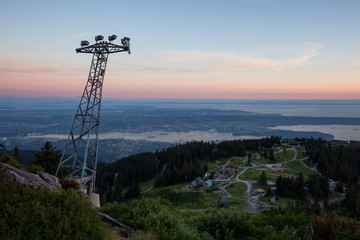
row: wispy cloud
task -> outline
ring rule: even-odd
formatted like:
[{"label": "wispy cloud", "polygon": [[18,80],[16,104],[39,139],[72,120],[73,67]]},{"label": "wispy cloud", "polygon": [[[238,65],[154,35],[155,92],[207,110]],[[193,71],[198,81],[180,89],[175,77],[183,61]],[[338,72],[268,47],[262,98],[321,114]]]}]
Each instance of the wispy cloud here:
[{"label": "wispy cloud", "polygon": [[0,56],[0,73],[34,73],[38,74],[39,73],[44,73],[55,72],[58,70],[57,69],[53,67],[48,65],[42,66],[31,64],[21,59],[19,59],[19,56],[13,56]]},{"label": "wispy cloud", "polygon": [[137,71],[156,72],[161,72],[165,71],[174,72],[203,72],[206,71],[201,69],[195,68],[185,68],[167,67],[160,67],[148,65],[141,64],[137,64],[129,63],[124,61],[112,60],[116,62],[117,62],[131,70]]},{"label": "wispy cloud", "polygon": [[[192,73],[200,73],[204,72],[219,73],[244,72],[257,72],[261,71],[274,72],[281,72],[287,69],[302,65],[307,62],[312,58],[318,55],[320,50],[323,46],[318,43],[302,43],[296,47],[288,48],[276,48],[256,51],[253,55],[257,57],[243,55],[232,52],[212,52],[190,51],[176,51],[168,52],[158,59],[148,63],[131,63],[124,61],[114,60],[131,71],[146,72],[169,72]],[[258,57],[259,54],[272,54],[272,58]]]},{"label": "wispy cloud", "polygon": [[279,72],[289,68],[301,65],[310,59],[318,55],[319,51],[322,47],[322,45],[317,43],[305,43],[306,49],[296,57],[288,57],[285,59],[268,59],[256,57],[249,57],[243,56],[230,52],[169,52],[165,58],[166,61],[171,62],[183,63],[198,66],[205,71],[218,72],[237,72],[261,70]]},{"label": "wispy cloud", "polygon": [[356,62],[356,63],[349,64],[349,67],[353,68],[356,67],[360,66],[360,62]]},{"label": "wispy cloud", "polygon": [[18,66],[16,67],[0,67],[0,72],[3,73],[9,72],[18,73],[44,73],[53,72],[57,71],[57,70],[51,67],[45,67],[27,66]]}]

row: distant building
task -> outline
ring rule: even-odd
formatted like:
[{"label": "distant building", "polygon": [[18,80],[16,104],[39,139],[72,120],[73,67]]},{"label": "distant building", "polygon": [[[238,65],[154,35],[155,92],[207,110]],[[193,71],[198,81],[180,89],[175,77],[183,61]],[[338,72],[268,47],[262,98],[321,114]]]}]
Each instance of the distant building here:
[{"label": "distant building", "polygon": [[191,187],[196,187],[197,185],[197,183],[195,179],[193,182],[192,180]]},{"label": "distant building", "polygon": [[238,169],[238,166],[234,164],[229,163],[229,164],[226,165],[225,168],[232,168],[236,170]]},{"label": "distant building", "polygon": [[192,187],[201,186],[203,183],[202,178],[201,177],[197,177],[194,181],[193,180],[191,185]]},{"label": "distant building", "polygon": [[204,182],[203,185],[204,188],[207,188],[212,186],[212,181],[210,180],[208,180]]},{"label": "distant building", "polygon": [[351,140],[349,144],[351,147],[360,147],[360,141],[355,141]]},{"label": "distant building", "polygon": [[331,141],[332,146],[333,145],[342,146],[349,146],[349,142],[348,141],[340,140],[335,140],[335,139]]},{"label": "distant building", "polygon": [[256,152],[251,154],[251,157],[254,161],[256,159],[260,159],[261,157],[260,153]]},{"label": "distant building", "polygon": [[261,188],[260,188],[256,190],[256,193],[259,194],[264,194],[265,192],[265,190]]},{"label": "distant building", "polygon": [[328,180],[329,190],[331,191],[335,191],[336,183],[336,182],[331,179]]}]

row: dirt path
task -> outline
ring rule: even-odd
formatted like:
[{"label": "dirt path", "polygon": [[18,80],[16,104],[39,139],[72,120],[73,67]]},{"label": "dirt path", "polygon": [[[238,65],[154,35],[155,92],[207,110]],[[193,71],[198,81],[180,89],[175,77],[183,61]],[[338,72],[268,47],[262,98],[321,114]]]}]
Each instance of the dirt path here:
[{"label": "dirt path", "polygon": [[[233,180],[229,183],[220,187],[221,191],[221,192],[216,193],[222,197],[222,202],[226,202],[228,199],[232,198],[236,199],[243,200],[247,203],[247,207],[244,208],[244,211],[254,213],[258,213],[262,211],[267,210],[271,208],[271,205],[266,203],[259,200],[260,196],[261,195],[252,195],[252,190],[253,192],[252,185],[252,184],[257,182],[255,181],[240,180],[242,179],[238,178],[243,174],[249,169],[252,168],[265,167],[269,167],[269,165],[275,165],[273,164],[252,164],[252,166],[244,167],[244,169],[239,172]],[[246,191],[244,193],[244,198],[238,198],[234,197],[229,193],[226,191],[226,187],[236,182],[240,182],[245,184],[247,187]],[[298,159],[297,158],[297,151],[295,147],[292,147],[292,148],[288,150],[292,150],[295,152],[294,157],[290,160],[289,160],[285,162],[300,161],[303,165],[304,163]],[[280,149],[277,153],[281,152],[284,150]],[[303,160],[305,159],[300,159]]]},{"label": "dirt path", "polygon": [[147,189],[139,193],[144,193],[149,191],[155,187],[153,186],[152,186]]}]

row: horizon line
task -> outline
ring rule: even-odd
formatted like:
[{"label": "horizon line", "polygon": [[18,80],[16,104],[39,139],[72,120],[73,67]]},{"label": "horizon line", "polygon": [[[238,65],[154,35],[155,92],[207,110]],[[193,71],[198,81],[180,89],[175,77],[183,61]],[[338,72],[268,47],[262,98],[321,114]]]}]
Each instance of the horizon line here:
[{"label": "horizon line", "polygon": [[[360,99],[360,98],[349,99],[339,98],[308,98],[310,99],[300,98],[277,99],[269,98],[250,99],[244,98],[109,98],[103,97],[102,100],[183,100],[190,101],[188,100],[207,101],[209,100],[214,101],[221,101],[225,100],[234,101],[359,101]],[[82,96],[66,97],[57,96],[49,97],[1,97],[0,95],[0,99],[78,99]]]}]

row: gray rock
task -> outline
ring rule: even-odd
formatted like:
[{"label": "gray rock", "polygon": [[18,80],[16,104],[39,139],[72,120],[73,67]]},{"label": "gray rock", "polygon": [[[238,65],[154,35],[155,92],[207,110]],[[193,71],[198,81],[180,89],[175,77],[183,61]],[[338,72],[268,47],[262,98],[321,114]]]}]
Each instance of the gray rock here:
[{"label": "gray rock", "polygon": [[53,186],[55,188],[61,189],[61,185],[58,178],[53,175],[50,174],[45,172],[37,172],[37,173],[40,177],[41,178],[49,184]]},{"label": "gray rock", "polygon": [[4,171],[6,175],[9,180],[15,181],[23,185],[33,187],[41,187],[49,190],[58,191],[62,190],[61,186],[58,179],[54,176],[46,173],[43,173],[35,174],[24,171],[11,166],[5,163],[0,163],[0,168]]}]

